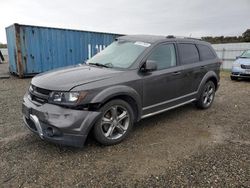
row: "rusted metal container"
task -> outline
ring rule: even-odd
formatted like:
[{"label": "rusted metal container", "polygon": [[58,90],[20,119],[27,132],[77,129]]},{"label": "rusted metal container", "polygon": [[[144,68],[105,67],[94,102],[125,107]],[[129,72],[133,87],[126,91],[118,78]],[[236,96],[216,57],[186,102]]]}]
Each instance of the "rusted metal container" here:
[{"label": "rusted metal container", "polygon": [[121,35],[117,34],[97,32],[74,30],[35,26],[14,24],[6,28],[9,59],[9,68],[10,72],[19,76],[20,77],[24,77],[31,76],[35,74],[61,67],[82,63],[104,48]]}]

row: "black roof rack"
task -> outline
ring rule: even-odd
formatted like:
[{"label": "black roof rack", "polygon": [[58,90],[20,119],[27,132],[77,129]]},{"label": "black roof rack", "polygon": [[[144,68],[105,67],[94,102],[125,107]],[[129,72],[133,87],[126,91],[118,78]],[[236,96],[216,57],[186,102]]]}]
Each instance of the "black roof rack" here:
[{"label": "black roof rack", "polygon": [[173,35],[169,35],[165,38],[177,38]]}]

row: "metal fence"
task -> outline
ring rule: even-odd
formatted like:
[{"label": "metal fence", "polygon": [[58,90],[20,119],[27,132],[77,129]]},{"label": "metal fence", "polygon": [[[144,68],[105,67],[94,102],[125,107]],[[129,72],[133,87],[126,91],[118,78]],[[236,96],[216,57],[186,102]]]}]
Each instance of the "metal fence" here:
[{"label": "metal fence", "polygon": [[219,58],[222,59],[223,63],[221,68],[224,69],[231,69],[232,67],[233,62],[236,60],[236,57],[241,55],[245,50],[250,49],[250,43],[229,43],[225,44],[214,44],[212,45],[216,52]]},{"label": "metal fence", "polygon": [[7,48],[0,48],[1,51],[3,56],[4,56],[5,62],[8,62],[8,53]]}]

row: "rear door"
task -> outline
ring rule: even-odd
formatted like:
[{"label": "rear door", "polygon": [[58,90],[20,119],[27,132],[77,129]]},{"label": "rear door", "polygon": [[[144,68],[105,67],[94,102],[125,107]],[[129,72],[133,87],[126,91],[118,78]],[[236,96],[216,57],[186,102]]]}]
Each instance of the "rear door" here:
[{"label": "rear door", "polygon": [[200,65],[200,59],[198,49],[194,43],[190,43],[186,42],[187,43],[181,42],[179,42],[177,46],[178,46],[179,55],[181,67],[183,71],[183,79],[182,86],[178,92],[182,94],[180,95],[194,95],[197,90],[194,83],[197,83],[197,80],[199,80],[201,75],[200,76],[200,72],[202,67]]},{"label": "rear door", "polygon": [[216,56],[209,46],[202,44],[198,44],[195,46],[197,46],[200,56],[200,61],[199,65],[196,69],[195,74],[196,79],[194,81],[194,86],[192,86],[198,90],[200,83],[203,78],[208,71],[212,70],[214,71],[219,68],[218,64],[216,60],[217,57]]}]

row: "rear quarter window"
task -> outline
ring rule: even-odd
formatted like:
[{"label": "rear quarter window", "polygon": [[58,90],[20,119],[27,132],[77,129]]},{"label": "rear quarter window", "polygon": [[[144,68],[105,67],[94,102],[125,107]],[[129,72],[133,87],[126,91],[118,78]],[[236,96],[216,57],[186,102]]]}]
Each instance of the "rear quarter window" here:
[{"label": "rear quarter window", "polygon": [[199,62],[199,53],[197,47],[194,45],[196,44],[181,43],[179,44],[178,45],[178,46],[180,57],[181,64],[189,64]]},{"label": "rear quarter window", "polygon": [[200,56],[202,61],[207,60],[214,59],[216,57],[212,50],[207,46],[205,45],[199,45],[201,44],[197,45],[197,46],[199,50]]}]

